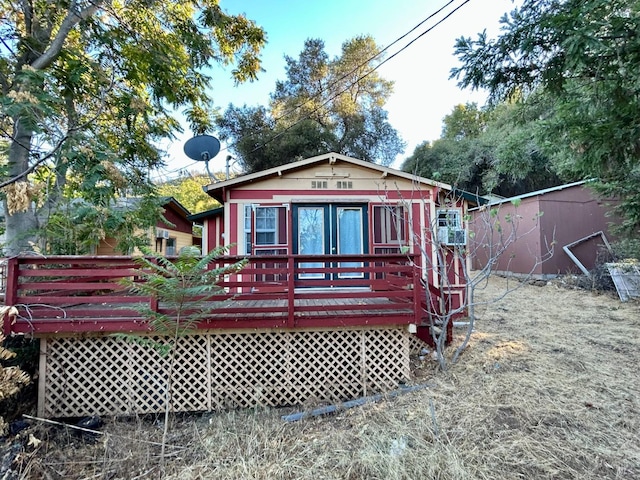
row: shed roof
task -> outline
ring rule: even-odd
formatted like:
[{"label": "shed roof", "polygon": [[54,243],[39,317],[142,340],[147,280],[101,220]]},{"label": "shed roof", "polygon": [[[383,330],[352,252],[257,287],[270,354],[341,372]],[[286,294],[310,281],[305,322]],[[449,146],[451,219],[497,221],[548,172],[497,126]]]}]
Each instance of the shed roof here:
[{"label": "shed roof", "polygon": [[505,203],[509,203],[515,200],[520,200],[533,197],[538,196],[544,195],[548,193],[560,191],[566,189],[584,185],[594,180],[583,180],[579,181],[539,190],[527,193],[506,198],[496,198],[494,197],[490,200],[486,198],[488,206],[497,205]]}]

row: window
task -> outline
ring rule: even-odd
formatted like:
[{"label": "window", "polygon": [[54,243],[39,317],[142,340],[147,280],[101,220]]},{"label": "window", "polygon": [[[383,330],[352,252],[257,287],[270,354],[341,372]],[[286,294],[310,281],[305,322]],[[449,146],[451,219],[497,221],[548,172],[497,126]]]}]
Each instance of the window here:
[{"label": "window", "polygon": [[[245,253],[249,254],[253,253],[254,247],[287,244],[286,217],[286,206],[259,206],[245,205],[244,210]],[[251,231],[253,227],[256,231]]]},{"label": "window", "polygon": [[353,182],[351,181],[337,181],[337,189],[352,189],[353,187]]},{"label": "window", "polygon": [[445,227],[453,228],[458,229],[462,228],[461,214],[460,210],[438,210],[437,214],[438,222],[438,228]]},{"label": "window", "polygon": [[171,237],[166,239],[166,246],[165,255],[169,256],[176,255],[176,238]]},{"label": "window", "polygon": [[461,212],[460,210],[437,210],[437,236],[439,243],[447,245],[465,245],[467,240],[466,235],[466,231],[463,226]]},{"label": "window", "polygon": [[252,215],[252,205],[244,205],[244,223],[245,249],[244,253],[250,254],[252,249],[251,225]]},{"label": "window", "polygon": [[375,244],[393,244],[397,245],[406,243],[406,225],[407,221],[405,208],[401,205],[397,206],[381,206],[373,206],[373,240]]},{"label": "window", "polygon": [[276,208],[272,207],[255,207],[255,225],[256,233],[255,237],[256,245],[272,245],[277,244],[277,221],[276,223],[277,213]]}]

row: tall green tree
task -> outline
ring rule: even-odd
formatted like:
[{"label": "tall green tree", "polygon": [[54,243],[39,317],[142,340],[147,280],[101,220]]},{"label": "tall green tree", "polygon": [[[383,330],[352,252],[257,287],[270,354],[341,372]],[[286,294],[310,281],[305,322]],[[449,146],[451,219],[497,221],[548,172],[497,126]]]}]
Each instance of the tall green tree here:
[{"label": "tall green tree", "polygon": [[543,151],[534,135],[543,109],[524,108],[518,103],[503,102],[490,109],[478,109],[477,104],[456,105],[443,120],[442,137],[432,143],[426,142],[418,146],[402,166],[402,170],[447,183],[471,192],[483,194],[491,193],[508,197],[561,184],[564,180],[559,177],[548,156]]},{"label": "tall green tree", "polygon": [[486,128],[486,112],[478,108],[477,103],[468,103],[466,104],[459,104],[453,107],[452,112],[444,117],[441,138],[446,139],[456,140],[478,138]]},{"label": "tall green tree", "polygon": [[264,106],[251,107],[245,106],[241,108],[230,105],[223,116],[218,121],[221,138],[232,141],[231,149],[235,154],[239,165],[245,173],[257,172],[297,160],[325,153],[334,149],[335,137],[332,132],[311,119],[305,119],[293,124],[286,125],[276,121]]},{"label": "tall green tree", "polygon": [[416,147],[412,155],[406,159],[401,168],[405,171],[438,181],[450,184],[462,189],[475,192],[483,192],[482,177],[483,171],[492,160],[493,150],[492,145],[485,145],[479,139],[486,126],[485,117],[485,112],[481,111],[475,103],[454,105],[452,112],[443,118],[441,138],[431,142],[424,142]]},{"label": "tall green tree", "polygon": [[381,78],[375,69],[382,59],[380,50],[370,36],[363,36],[346,41],[339,56],[331,60],[324,49],[324,41],[317,39],[308,39],[298,58],[285,56],[287,78],[276,83],[269,107],[229,107],[218,122],[221,138],[231,141],[234,152],[238,157],[246,172],[252,172],[294,161],[298,159],[332,151],[387,165],[404,149],[404,144],[397,132],[389,123],[384,106],[392,91],[392,83]]},{"label": "tall green tree", "polygon": [[0,134],[9,144],[7,168],[0,181],[7,199],[7,221],[8,255],[29,249],[48,213],[55,211],[69,177],[75,180],[75,194],[94,204],[105,206],[116,195],[146,194],[151,187],[146,175],[149,169],[163,164],[157,141],[171,137],[181,127],[171,112],[183,108],[194,132],[203,133],[212,128],[211,99],[206,95],[211,80],[204,70],[216,62],[237,65],[232,74],[237,82],[253,79],[260,69],[259,52],[265,41],[264,31],[245,17],[225,15],[217,0],[147,1],[72,0],[5,2],[0,7],[0,89]]},{"label": "tall green tree", "polygon": [[640,233],[640,142],[640,18],[640,4],[634,0],[525,0],[521,7],[502,19],[503,33],[496,39],[489,39],[484,32],[475,39],[459,38],[455,51],[462,65],[452,71],[452,76],[458,78],[461,86],[488,89],[492,100],[521,99],[524,105],[531,105],[545,97],[550,107],[536,130],[538,142],[545,154],[551,156],[556,170],[585,178],[597,177],[597,187],[602,193],[619,197],[624,231],[632,235]]},{"label": "tall green tree", "polygon": [[[203,191],[203,186],[209,185],[212,182],[208,175],[200,174],[190,174],[174,180],[157,185],[159,195],[167,197],[173,197],[179,201],[190,213],[198,213],[218,207],[219,203]],[[220,174],[220,179],[224,179],[224,174]]]}]

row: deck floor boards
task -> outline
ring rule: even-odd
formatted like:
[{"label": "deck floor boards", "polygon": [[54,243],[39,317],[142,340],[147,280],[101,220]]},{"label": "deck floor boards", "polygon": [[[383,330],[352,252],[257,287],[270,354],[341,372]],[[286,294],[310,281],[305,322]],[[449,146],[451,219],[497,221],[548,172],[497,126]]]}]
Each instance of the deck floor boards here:
[{"label": "deck floor boards", "polygon": [[[326,298],[304,298],[295,300],[295,319],[342,319],[347,321],[351,318],[374,317],[410,317],[412,313],[411,304],[398,304],[384,297],[368,298]],[[38,326],[47,329],[46,324],[102,323],[107,324],[111,321],[122,321],[140,322],[144,319],[139,315],[133,318],[131,312],[136,310],[136,304],[75,304],[55,309],[45,306],[32,306],[29,311],[29,318],[19,318],[17,322],[28,324],[24,327]],[[204,317],[207,324],[215,325],[216,321],[234,321],[240,324],[244,321],[269,320],[280,321],[288,318],[287,300],[265,299],[263,300],[234,300],[226,301],[214,306],[212,312]],[[387,308],[370,308],[375,306]]]}]

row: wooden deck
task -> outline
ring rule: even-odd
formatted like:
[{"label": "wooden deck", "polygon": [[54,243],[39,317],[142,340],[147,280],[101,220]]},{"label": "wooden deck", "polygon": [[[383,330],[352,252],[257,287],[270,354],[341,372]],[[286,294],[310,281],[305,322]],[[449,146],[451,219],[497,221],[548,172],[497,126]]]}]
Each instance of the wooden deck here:
[{"label": "wooden deck", "polygon": [[[239,273],[221,279],[219,285],[224,289],[216,297],[210,313],[196,327],[202,330],[226,329],[303,328],[419,324],[425,323],[425,295],[416,256],[409,255],[304,256],[279,255],[250,257],[247,266]],[[4,319],[4,334],[20,333],[38,336],[98,332],[142,332],[150,330],[149,324],[136,308],[146,304],[160,313],[171,313],[156,299],[134,295],[120,283],[123,278],[139,276],[140,266],[130,257],[71,256],[15,257],[7,260],[7,269],[5,305],[16,307],[18,314]],[[239,261],[239,257],[222,257],[215,261],[214,268]]]}]

